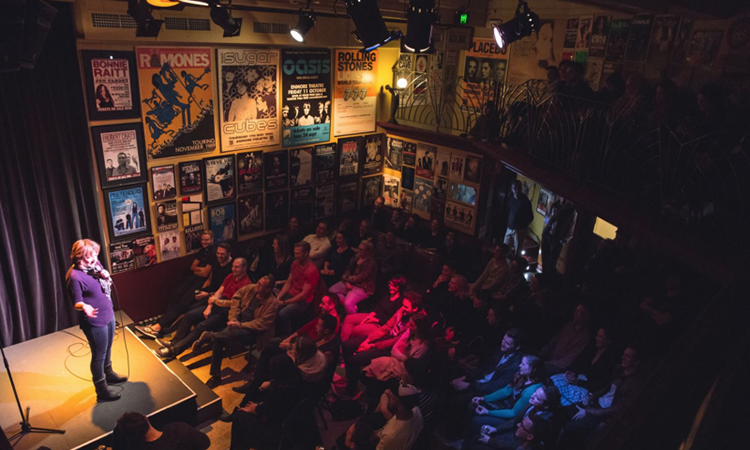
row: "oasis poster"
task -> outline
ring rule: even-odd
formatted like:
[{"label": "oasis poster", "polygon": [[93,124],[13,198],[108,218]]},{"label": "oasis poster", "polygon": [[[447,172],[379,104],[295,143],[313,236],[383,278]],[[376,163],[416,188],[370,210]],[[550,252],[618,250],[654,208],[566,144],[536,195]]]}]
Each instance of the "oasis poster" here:
[{"label": "oasis poster", "polygon": [[282,71],[283,95],[282,118],[282,145],[287,147],[330,141],[331,103],[331,52],[327,49],[283,49],[282,54]]},{"label": "oasis poster", "polygon": [[376,113],[376,102],[378,91],[376,84],[378,59],[379,55],[377,50],[365,53],[358,50],[350,50],[335,50],[335,77],[334,100],[334,136],[341,136],[359,133],[366,133],[375,131]]},{"label": "oasis poster", "polygon": [[142,104],[142,120],[144,128],[147,154],[148,159],[181,156],[197,153],[213,151],[216,147],[214,127],[214,111],[211,48],[165,47],[137,47],[136,52]]},{"label": "oasis poster", "polygon": [[278,72],[279,68],[279,51],[262,49],[218,49],[218,56],[221,84],[219,92],[221,108],[220,121],[221,151],[226,152],[278,144],[280,139],[279,88]]}]

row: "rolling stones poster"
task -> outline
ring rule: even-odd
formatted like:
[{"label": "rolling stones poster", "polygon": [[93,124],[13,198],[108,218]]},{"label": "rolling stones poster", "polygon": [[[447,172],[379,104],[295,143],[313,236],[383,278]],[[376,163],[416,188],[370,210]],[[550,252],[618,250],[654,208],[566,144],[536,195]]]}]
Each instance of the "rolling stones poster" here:
[{"label": "rolling stones poster", "polygon": [[359,133],[366,133],[375,131],[376,111],[376,102],[378,91],[376,84],[377,67],[379,55],[377,49],[367,53],[356,50],[335,50],[334,120],[334,136],[341,136]]},{"label": "rolling stones poster", "polygon": [[493,95],[493,85],[497,82],[504,83],[507,70],[507,54],[503,54],[494,39],[477,39],[473,40],[472,46],[466,52],[462,98],[464,106],[471,108],[477,108]]},{"label": "rolling stones poster", "polygon": [[322,145],[314,146],[314,163],[315,183],[321,183],[327,181],[333,180],[335,176],[336,156],[336,144],[326,144]]},{"label": "rolling stones poster", "polygon": [[221,84],[219,92],[221,108],[220,123],[221,151],[226,152],[272,145],[280,143],[279,82],[279,62],[280,56],[278,50],[253,49],[218,49],[218,56]]},{"label": "rolling stones poster", "polygon": [[282,54],[282,75],[283,95],[282,118],[282,144],[287,147],[330,141],[331,105],[331,52],[327,49],[283,49]]},{"label": "rolling stones poster", "polygon": [[385,134],[376,134],[372,135],[364,136],[365,145],[364,151],[362,175],[365,176],[381,173],[383,169],[383,150],[385,138]]},{"label": "rolling stones poster", "polygon": [[216,147],[214,124],[214,108],[211,48],[149,47],[137,47],[136,52],[142,104],[142,119],[145,133],[146,149],[148,159],[181,156],[197,153],[213,151]]},{"label": "rolling stones poster", "polygon": [[263,190],[263,151],[255,151],[253,152],[239,153],[237,156],[238,178],[238,194],[242,195]]}]

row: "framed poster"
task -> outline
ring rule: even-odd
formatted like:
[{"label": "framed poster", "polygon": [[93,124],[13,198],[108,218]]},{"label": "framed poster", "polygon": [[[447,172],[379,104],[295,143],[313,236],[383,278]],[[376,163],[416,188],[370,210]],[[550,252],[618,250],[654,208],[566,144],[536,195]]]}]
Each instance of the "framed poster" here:
[{"label": "framed poster", "polygon": [[237,153],[238,179],[238,195],[243,195],[263,190],[263,151],[252,151],[254,152]]},{"label": "framed poster", "polygon": [[290,217],[297,217],[300,223],[309,223],[312,219],[313,195],[313,188],[310,187],[291,190],[290,207]]},{"label": "framed poster", "polygon": [[578,23],[575,48],[578,50],[588,49],[590,45],[592,30],[592,25],[593,17],[591,16],[580,18]]},{"label": "framed poster", "polygon": [[412,213],[413,199],[413,192],[402,189],[400,195],[400,199],[401,207],[405,213],[410,214]]},{"label": "framed poster", "polygon": [[403,166],[402,171],[401,184],[403,189],[413,190],[414,185],[415,173],[415,169],[407,166]]},{"label": "framed poster", "polygon": [[331,217],[334,215],[335,198],[335,184],[332,183],[315,187],[314,209],[313,220],[319,220]]},{"label": "framed poster", "polygon": [[186,252],[188,254],[196,253],[202,248],[201,241],[201,236],[203,233],[204,228],[202,224],[195,224],[197,225],[186,226],[184,229]]},{"label": "framed poster", "polygon": [[430,209],[431,216],[443,217],[444,213],[448,187],[448,179],[437,177],[434,183]]},{"label": "framed poster", "polygon": [[153,235],[143,236],[132,240],[132,245],[134,257],[136,263],[136,267],[139,268],[151,266],[157,264],[157,259],[155,239]]},{"label": "framed poster", "polygon": [[649,47],[647,61],[650,64],[666,66],[669,62],[672,53],[674,41],[677,34],[677,29],[679,25],[679,17],[675,16],[657,16],[654,20],[654,25],[652,31]]},{"label": "framed poster", "polygon": [[462,184],[458,183],[450,183],[449,188],[448,195],[448,199],[454,201],[465,203],[474,206],[476,205],[477,196],[476,193],[476,188]]},{"label": "framed poster", "polygon": [[266,190],[272,190],[288,188],[289,184],[288,176],[289,172],[289,167],[288,154],[287,150],[282,150],[280,151],[264,153],[263,158],[264,158],[263,167],[264,165],[265,187]]},{"label": "framed poster", "polygon": [[684,64],[687,51],[691,40],[693,23],[695,21],[691,18],[681,17],[678,31],[674,41],[672,54],[670,59],[670,63],[679,65]]},{"label": "framed poster", "polygon": [[110,258],[111,266],[110,264],[111,273],[114,274],[135,269],[136,265],[132,247],[132,241],[114,242],[110,244]]},{"label": "framed poster", "polygon": [[284,148],[330,141],[331,111],[331,49],[285,48],[282,52],[283,71],[282,78],[283,94],[282,119],[282,142]]},{"label": "framed poster", "polygon": [[465,157],[452,153],[451,156],[450,163],[449,178],[455,180],[459,181],[463,181],[464,166],[465,162]]},{"label": "framed poster", "polygon": [[383,175],[384,182],[383,195],[385,199],[386,206],[396,208],[400,207],[400,179],[396,177],[388,175]]},{"label": "framed poster", "polygon": [[153,194],[153,200],[159,200],[176,197],[176,183],[175,178],[174,165],[164,165],[164,166],[151,167],[151,178]]},{"label": "framed poster", "polygon": [[287,191],[266,193],[266,230],[282,229],[288,223],[289,201],[289,192]]},{"label": "framed poster", "polygon": [[263,193],[256,193],[238,199],[239,234],[244,235],[249,234],[263,230]]},{"label": "framed poster", "polygon": [[218,49],[217,54],[219,68],[220,86],[219,91],[221,110],[220,119],[221,152],[227,152],[273,145],[280,143],[279,86],[279,51],[272,49]]},{"label": "framed poster", "polygon": [[179,163],[180,189],[180,195],[187,195],[201,192],[203,188],[203,176],[201,160],[185,162]]},{"label": "framed poster", "polygon": [[209,229],[214,233],[214,243],[217,244],[224,242],[232,242],[236,240],[236,207],[234,202],[209,206]]},{"label": "framed poster", "polygon": [[361,137],[354,137],[352,138],[342,138],[338,140],[339,154],[338,175],[341,177],[355,176],[359,174],[359,157],[361,153],[362,143],[363,142]]},{"label": "framed poster", "polygon": [[308,185],[312,183],[312,170],[313,148],[303,148],[299,149],[290,150],[290,181],[291,187],[298,187]]},{"label": "framed poster", "polygon": [[156,208],[156,216],[157,230],[160,232],[176,229],[178,227],[177,214],[177,200],[170,200],[165,202],[157,203]]},{"label": "framed poster", "polygon": [[382,176],[372,176],[374,177],[362,178],[362,198],[360,207],[363,208],[374,205],[375,200],[381,195],[382,181]]},{"label": "framed poster", "polygon": [[120,124],[107,126],[93,127],[92,132],[100,178],[101,188],[107,188],[147,181],[143,135],[142,128],[137,124]]},{"label": "framed poster", "polygon": [[86,96],[90,120],[116,120],[140,117],[140,101],[137,84],[137,70],[134,52],[116,51],[82,50],[82,56],[86,88]]},{"label": "framed poster", "polygon": [[546,217],[549,206],[550,207],[555,199],[553,193],[543,187],[541,187],[537,202],[536,209],[537,212]]},{"label": "framed poster", "polygon": [[475,157],[471,156],[467,156],[465,162],[466,165],[464,175],[464,181],[469,182],[475,183],[479,184],[481,180],[482,162],[482,158]]},{"label": "framed poster", "polygon": [[713,64],[717,54],[723,38],[723,30],[694,30],[690,44],[689,49],[685,58],[685,62],[689,65],[709,66]]},{"label": "framed poster", "polygon": [[226,199],[231,199],[235,197],[235,166],[234,155],[223,156],[204,159],[206,186],[206,202],[209,203],[219,201]]},{"label": "framed poster", "polygon": [[200,194],[196,195],[182,197],[182,223],[183,227],[186,227],[194,225],[203,224],[203,197]]},{"label": "framed poster", "polygon": [[416,166],[416,144],[408,142],[405,142],[404,144],[402,156],[403,165],[414,167]]},{"label": "framed poster", "polygon": [[438,176],[447,177],[449,176],[450,157],[450,153],[446,151],[438,151],[436,155],[435,171]]},{"label": "framed poster", "polygon": [[417,147],[416,162],[416,176],[431,180],[434,178],[435,170],[435,163],[437,150],[436,146],[429,145],[420,143]]},{"label": "framed poster", "polygon": [[590,42],[589,52],[589,56],[593,58],[604,58],[607,43],[609,16],[596,16],[594,19]]},{"label": "framed poster", "polygon": [[402,140],[390,137],[387,137],[387,153],[385,162],[386,168],[397,171],[401,171],[402,163],[402,154],[405,142]]},{"label": "framed poster", "polygon": [[338,214],[346,213],[357,210],[358,190],[358,181],[352,181],[340,182],[338,186],[337,207]]},{"label": "framed poster", "polygon": [[429,214],[432,201],[433,187],[433,182],[430,180],[425,180],[418,177],[415,181],[414,190],[413,209],[422,213]]},{"label": "framed poster", "polygon": [[363,176],[378,174],[383,171],[383,162],[385,135],[383,134],[372,134],[364,137],[364,154],[362,158],[363,163],[362,172]]},{"label": "framed poster", "polygon": [[175,230],[160,233],[158,237],[161,254],[161,260],[164,261],[174,259],[180,256],[180,252],[179,231]]},{"label": "framed poster", "polygon": [[150,222],[146,184],[139,184],[105,191],[104,195],[106,208],[110,241],[119,241],[130,237],[148,233],[150,229]]},{"label": "framed poster", "polygon": [[378,93],[377,76],[379,52],[375,50],[368,52],[362,52],[356,49],[336,49],[335,54],[334,116],[333,124],[335,137],[361,133],[373,132],[376,128],[376,101]]},{"label": "framed poster", "polygon": [[475,211],[473,207],[468,206],[461,204],[448,201],[446,204],[444,222],[447,226],[470,234],[474,234],[475,220]]},{"label": "framed poster", "polygon": [[627,44],[628,44],[628,37],[631,24],[631,19],[617,19],[610,22],[609,32],[606,51],[605,61],[619,63],[623,62]]},{"label": "framed poster", "polygon": [[314,147],[314,163],[315,183],[323,183],[327,181],[332,181],[335,177],[336,155],[336,144],[322,144]]},{"label": "framed poster", "polygon": [[646,61],[651,33],[654,19],[654,15],[635,15],[631,22],[624,55],[624,60],[629,61],[637,61],[642,62]]}]

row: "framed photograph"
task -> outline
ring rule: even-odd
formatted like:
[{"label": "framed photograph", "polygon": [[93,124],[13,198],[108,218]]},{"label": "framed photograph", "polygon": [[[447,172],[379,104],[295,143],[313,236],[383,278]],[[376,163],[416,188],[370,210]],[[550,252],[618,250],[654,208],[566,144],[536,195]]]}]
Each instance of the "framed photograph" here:
[{"label": "framed photograph", "polygon": [[462,184],[458,183],[450,183],[449,187],[448,198],[450,200],[465,203],[474,206],[476,205],[476,188]]},{"label": "framed photograph", "polygon": [[362,179],[361,208],[365,208],[374,205],[375,200],[381,195],[382,185],[382,176],[374,176]]},{"label": "framed photograph", "polygon": [[355,181],[340,182],[338,186],[337,205],[337,210],[338,214],[342,214],[357,210],[358,190],[358,181],[354,180]]},{"label": "framed photograph", "polygon": [[361,153],[362,143],[363,142],[361,137],[355,137],[351,138],[342,138],[338,140],[339,156],[338,173],[339,177],[344,177],[355,176],[359,174],[359,157]]},{"label": "framed photograph", "polygon": [[386,168],[397,171],[401,171],[402,163],[402,153],[404,148],[405,142],[399,139],[388,137],[387,140],[387,152],[386,156],[385,163]]},{"label": "framed photograph", "polygon": [[140,101],[137,83],[137,70],[134,52],[118,51],[82,50],[82,58],[85,77],[87,103],[90,120],[116,120],[140,117]]},{"label": "framed photograph", "polygon": [[303,188],[291,190],[290,209],[290,217],[297,217],[297,218],[301,224],[308,223],[312,220],[313,194],[313,188],[311,187]]},{"label": "framed photograph", "polygon": [[110,263],[111,261],[110,269],[112,274],[114,274],[135,269],[136,265],[132,247],[133,247],[132,241],[123,241],[110,244]]},{"label": "framed photograph", "polygon": [[169,200],[169,201],[158,203],[156,205],[156,214],[157,230],[160,232],[171,230],[178,228],[177,211],[177,200]]},{"label": "framed photograph", "polygon": [[482,163],[482,159],[475,157],[467,156],[465,162],[464,181],[474,183],[480,183],[481,179]]},{"label": "framed photograph", "polygon": [[325,144],[323,145],[314,146],[314,161],[315,183],[321,183],[332,181],[335,177],[336,155],[336,144]]},{"label": "framed photograph", "polygon": [[416,144],[408,142],[405,142],[404,144],[402,156],[403,160],[403,165],[414,167],[416,166]]},{"label": "framed photograph", "polygon": [[463,174],[464,170],[465,158],[462,156],[454,154],[451,154],[449,176],[449,178],[458,181],[463,181]]},{"label": "framed photograph", "polygon": [[433,187],[433,181],[418,178],[415,180],[413,206],[414,210],[429,214],[432,201]]},{"label": "framed photograph", "polygon": [[237,236],[236,231],[236,207],[234,202],[209,206],[209,228],[214,234],[214,243],[217,244],[224,242],[231,242],[235,241]]},{"label": "framed photograph", "polygon": [[314,220],[319,220],[331,217],[334,215],[335,198],[335,184],[332,183],[321,186],[317,186],[315,189],[314,208],[314,214],[313,216]]},{"label": "framed photograph", "polygon": [[269,190],[284,189],[289,187],[289,177],[288,150],[282,150],[280,151],[270,152],[263,154],[264,160],[265,189]]},{"label": "framed photograph", "polygon": [[105,203],[107,215],[110,241],[119,241],[136,236],[149,233],[150,227],[150,222],[147,191],[146,183],[104,191]]},{"label": "framed photograph", "polygon": [[174,165],[151,167],[151,176],[153,195],[153,200],[160,200],[172,198],[176,197],[176,187]]},{"label": "framed photograph", "polygon": [[449,177],[450,153],[445,151],[438,151],[436,155],[435,171],[438,176],[445,177]]},{"label": "framed photograph", "polygon": [[258,192],[263,190],[263,151],[252,151],[254,152],[237,153],[238,179],[238,195],[245,195],[251,193]]},{"label": "framed photograph", "polygon": [[203,175],[201,161],[195,161],[183,162],[179,163],[180,189],[180,195],[185,195],[199,193],[203,190]]},{"label": "framed photograph", "polygon": [[263,230],[263,196],[262,192],[238,198],[239,235],[245,235],[257,232]]},{"label": "framed photograph", "polygon": [[206,202],[209,203],[234,198],[235,194],[235,166],[234,155],[227,155],[218,157],[208,158],[204,159],[206,191]]},{"label": "framed photograph", "polygon": [[288,223],[289,201],[289,192],[287,191],[266,193],[266,230],[282,229]]},{"label": "framed photograph", "polygon": [[198,252],[202,248],[201,241],[201,236],[203,233],[204,228],[202,224],[195,224],[197,225],[185,226],[184,231],[185,242],[186,248],[186,254],[192,254]]},{"label": "framed photograph", "polygon": [[437,150],[438,147],[420,143],[417,147],[416,172],[417,176],[431,180],[434,178],[435,172],[435,165]]},{"label": "framed photograph", "polygon": [[180,256],[179,230],[173,230],[162,233],[160,233],[158,237],[161,254],[161,260],[164,261],[174,259]]},{"label": "framed photograph", "polygon": [[541,186],[537,202],[536,209],[537,212],[544,216],[546,216],[549,208],[554,202],[556,199],[555,195],[550,191]]},{"label": "framed photograph", "polygon": [[137,268],[152,266],[157,264],[157,253],[154,235],[147,235],[147,236],[136,238],[131,241],[136,267]]},{"label": "framed photograph", "polygon": [[383,169],[385,135],[381,133],[382,134],[373,134],[364,137],[364,154],[362,158],[363,163],[362,174],[364,176],[372,175],[381,173]]},{"label": "framed photograph", "polygon": [[415,168],[406,166],[402,166],[402,174],[401,181],[403,189],[412,190],[414,187],[415,172]]},{"label": "framed photograph", "polygon": [[384,182],[383,195],[385,199],[385,205],[389,207],[396,208],[400,207],[400,179],[389,175],[384,175]]},{"label": "framed photograph", "polygon": [[313,148],[303,148],[299,149],[290,150],[290,181],[291,187],[299,187],[309,185],[312,183],[312,172]]},{"label": "framed photograph", "polygon": [[445,211],[444,222],[447,227],[453,228],[467,233],[468,234],[473,234],[475,225],[475,208],[464,205],[448,201],[446,204]]},{"label": "framed photograph", "polygon": [[197,195],[187,196],[181,197],[182,207],[182,226],[185,227],[196,225],[203,225],[203,197],[198,193]]},{"label": "framed photograph", "polygon": [[413,202],[413,192],[402,189],[400,195],[400,199],[401,207],[406,214],[411,214],[413,209],[412,210]]},{"label": "framed photograph", "polygon": [[148,181],[146,172],[145,155],[145,147],[142,128],[138,122],[134,124],[125,124],[93,127],[92,132],[100,178],[102,188],[108,188]]}]

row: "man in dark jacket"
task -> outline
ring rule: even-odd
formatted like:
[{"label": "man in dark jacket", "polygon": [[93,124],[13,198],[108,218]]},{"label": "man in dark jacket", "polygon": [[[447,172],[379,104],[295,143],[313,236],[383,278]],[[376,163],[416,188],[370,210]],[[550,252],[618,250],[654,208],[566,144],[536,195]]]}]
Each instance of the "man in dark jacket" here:
[{"label": "man in dark jacket", "polygon": [[518,180],[514,180],[511,185],[511,196],[508,197],[508,218],[507,227],[504,238],[504,242],[509,248],[511,253],[516,256],[520,255],[527,232],[528,227],[533,220],[533,212],[531,203],[529,199],[522,191],[522,183]]}]

